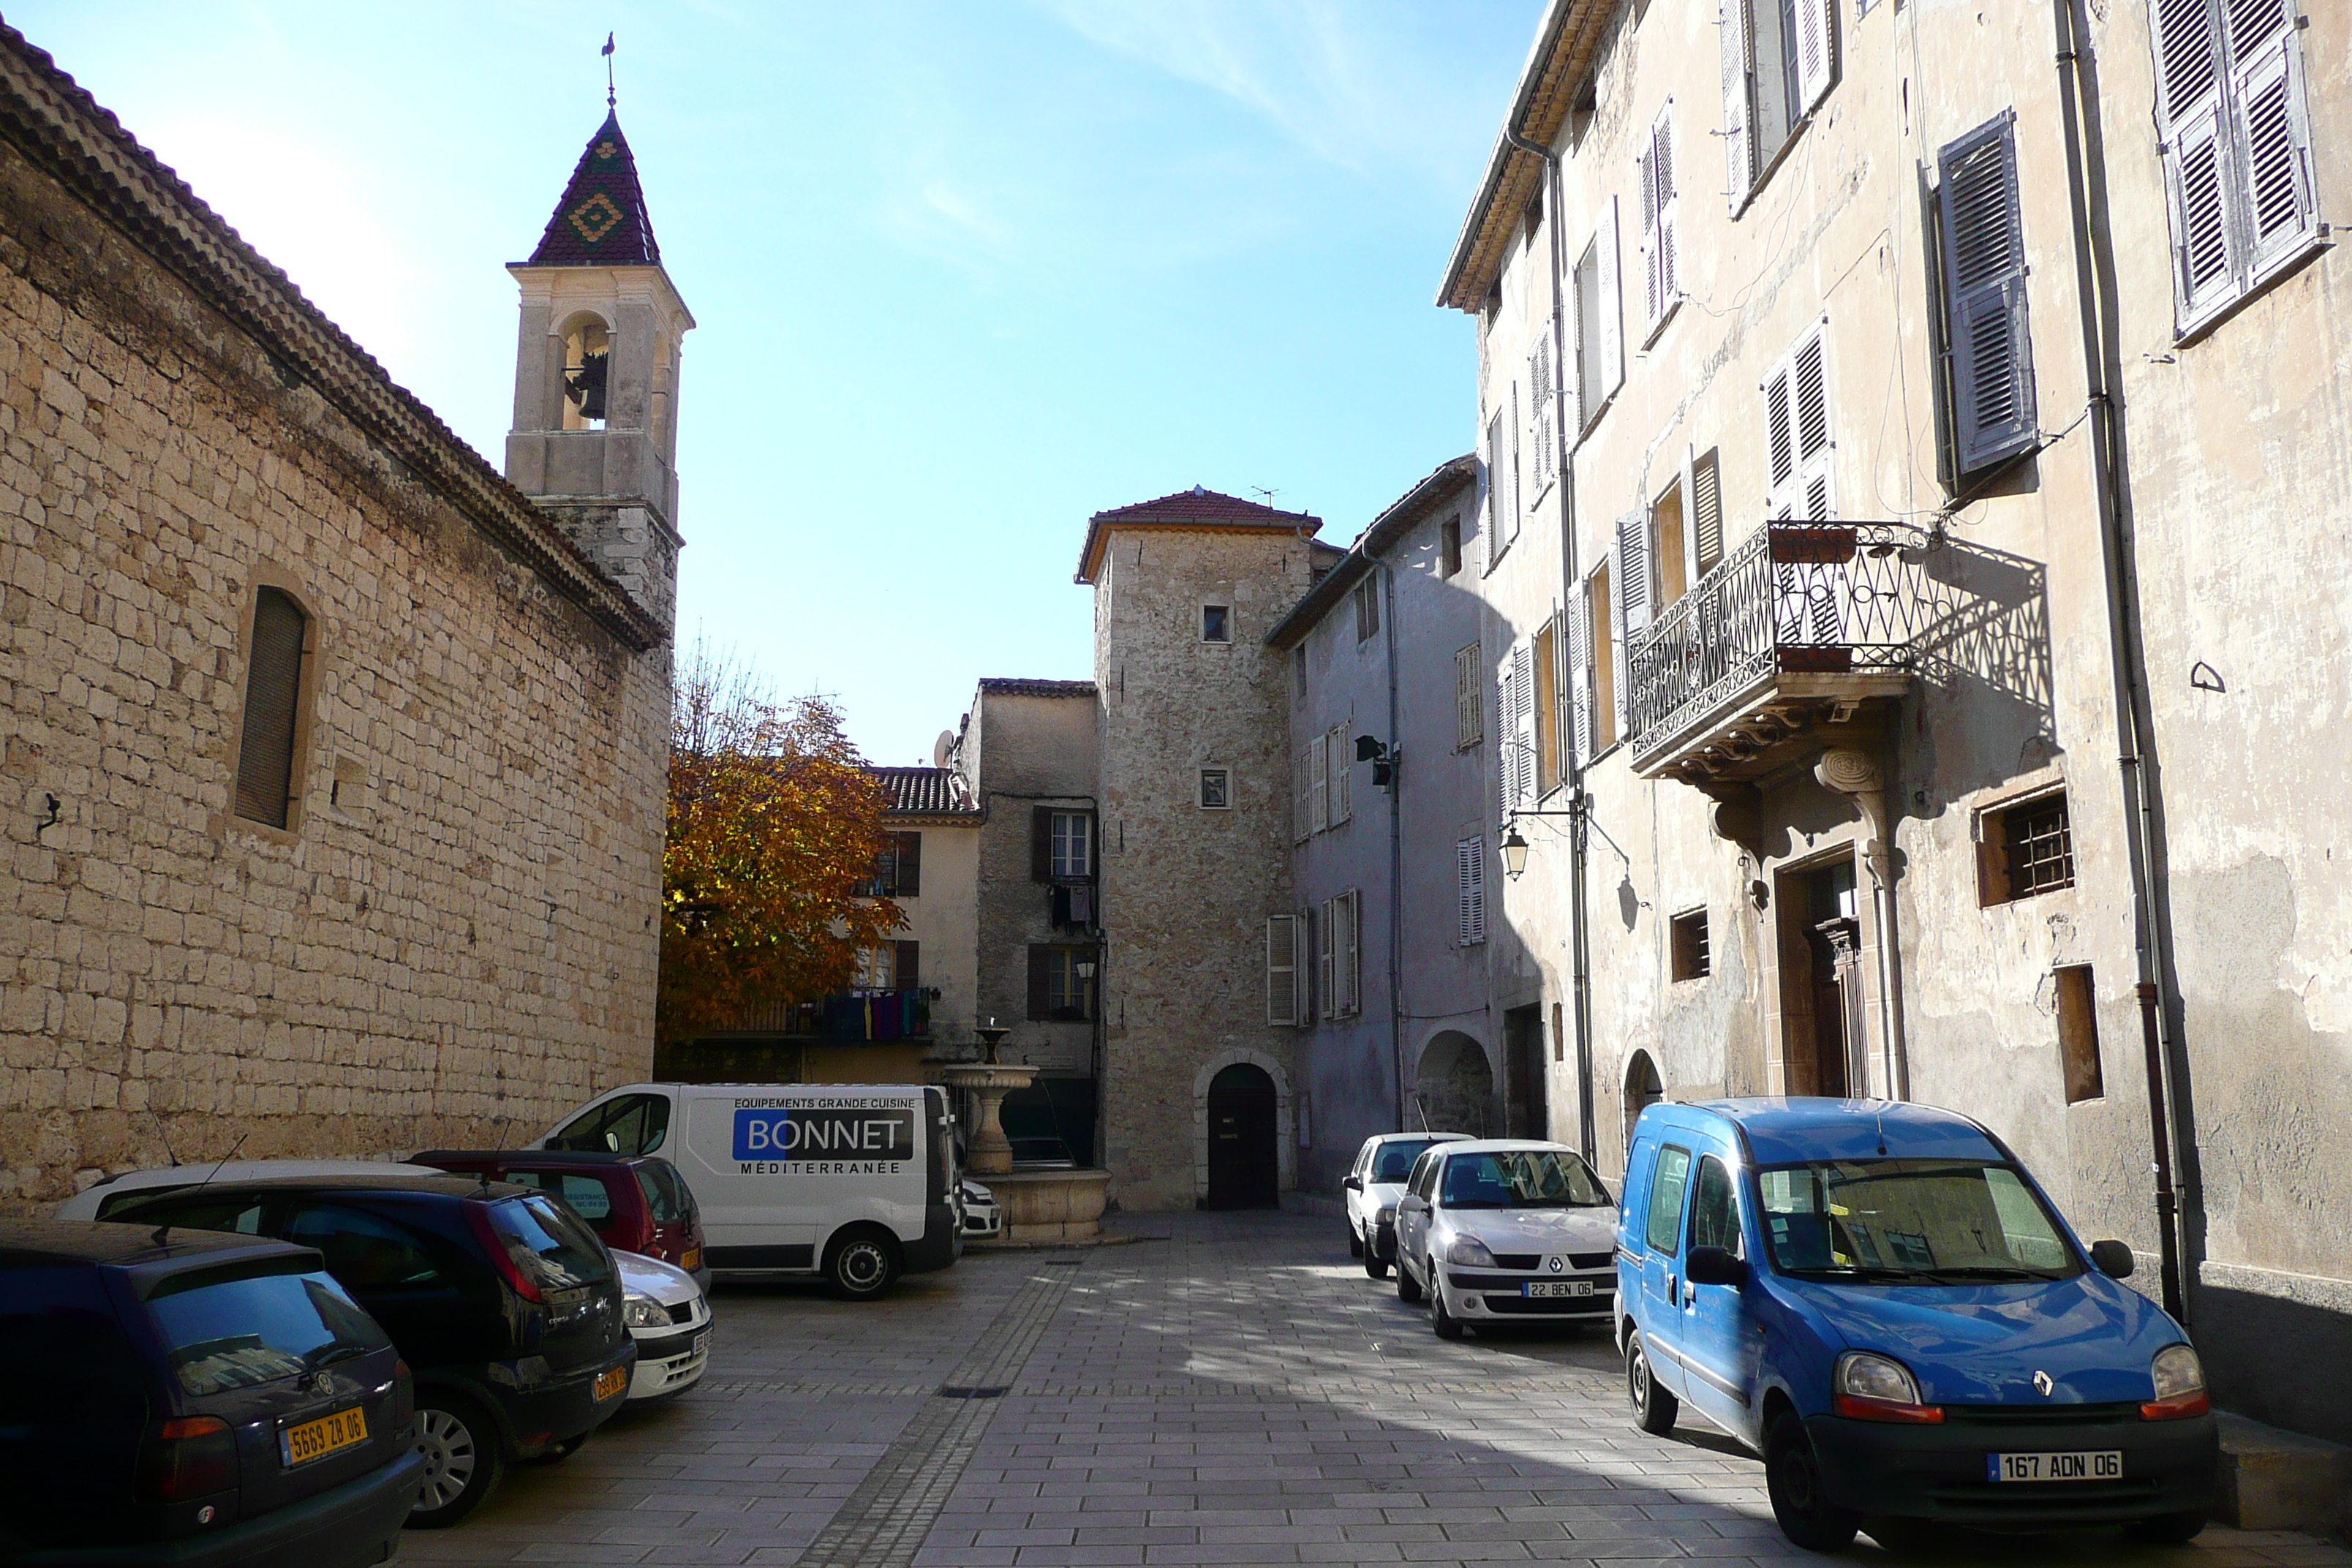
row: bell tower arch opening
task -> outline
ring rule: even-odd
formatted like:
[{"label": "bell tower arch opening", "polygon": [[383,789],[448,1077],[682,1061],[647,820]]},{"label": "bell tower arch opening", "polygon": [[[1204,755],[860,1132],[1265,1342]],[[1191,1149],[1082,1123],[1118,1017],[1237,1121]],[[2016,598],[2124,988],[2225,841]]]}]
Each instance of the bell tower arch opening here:
[{"label": "bell tower arch opening", "polygon": [[561,332],[563,356],[562,422],[564,430],[602,430],[605,425],[613,336],[607,323],[595,314],[583,312],[567,321]]}]

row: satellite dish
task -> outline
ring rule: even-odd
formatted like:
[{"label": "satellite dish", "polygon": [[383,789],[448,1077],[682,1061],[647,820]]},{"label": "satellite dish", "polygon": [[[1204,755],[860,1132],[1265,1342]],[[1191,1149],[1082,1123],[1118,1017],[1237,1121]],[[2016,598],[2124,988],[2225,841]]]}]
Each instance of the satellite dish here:
[{"label": "satellite dish", "polygon": [[949,731],[941,731],[933,747],[933,765],[941,768],[949,767],[956,740],[955,732]]}]

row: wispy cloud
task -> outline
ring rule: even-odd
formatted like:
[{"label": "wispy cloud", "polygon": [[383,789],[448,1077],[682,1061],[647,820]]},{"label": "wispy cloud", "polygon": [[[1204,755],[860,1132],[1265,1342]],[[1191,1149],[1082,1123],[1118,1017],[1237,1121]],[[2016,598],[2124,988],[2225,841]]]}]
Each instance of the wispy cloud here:
[{"label": "wispy cloud", "polygon": [[1033,0],[1037,6],[1098,47],[1233,99],[1260,115],[1315,156],[1364,176],[1404,171],[1444,179],[1459,178],[1459,140],[1477,149],[1477,128],[1492,106],[1463,102],[1462,83],[1444,79],[1433,31],[1443,21],[1408,5],[1340,5],[1335,0]]}]

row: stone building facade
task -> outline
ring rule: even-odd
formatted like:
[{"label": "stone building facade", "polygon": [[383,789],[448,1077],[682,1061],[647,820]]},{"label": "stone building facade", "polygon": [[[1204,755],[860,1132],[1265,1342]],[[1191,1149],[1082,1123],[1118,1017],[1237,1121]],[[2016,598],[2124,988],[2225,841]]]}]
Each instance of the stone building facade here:
[{"label": "stone building facade", "polygon": [[0,1204],[43,1205],[110,1169],[224,1154],[364,1154],[514,1135],[643,1070],[650,1058],[669,674],[669,558],[649,564],[631,591],[404,391],[35,47],[0,32],[0,764],[6,810],[0,878]]},{"label": "stone building facade", "polygon": [[2346,275],[2321,219],[2352,199],[2352,18],[2321,6],[1782,7],[1743,10],[1558,0],[1549,9],[1439,296],[1477,321],[1492,712],[1532,770],[1496,752],[1497,827],[1523,823],[1531,855],[1498,908],[1525,953],[1523,989],[1565,1007],[1591,1070],[1553,1066],[1549,1121],[1612,1170],[1642,1102],[1747,1091],[1896,1096],[1967,1108],[2017,1148],[2085,1234],[2125,1237],[2143,1257],[2147,1289],[2184,1310],[2231,1408],[2341,1437],[2352,1428],[2299,1368],[2352,1358],[2344,1033],[2329,952],[2347,942],[2345,875],[2329,858],[2348,810],[2325,727],[2347,706],[2329,587],[2342,574]]}]

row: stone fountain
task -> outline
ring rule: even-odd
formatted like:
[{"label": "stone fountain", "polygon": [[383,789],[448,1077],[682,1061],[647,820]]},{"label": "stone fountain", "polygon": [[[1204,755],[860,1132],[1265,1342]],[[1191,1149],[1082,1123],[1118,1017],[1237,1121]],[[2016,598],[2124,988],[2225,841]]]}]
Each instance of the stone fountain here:
[{"label": "stone fountain", "polygon": [[995,1245],[1084,1242],[1099,1239],[1099,1217],[1105,1205],[1108,1171],[1060,1169],[1014,1171],[1011,1144],[1001,1124],[1001,1107],[1005,1095],[1032,1084],[1039,1069],[1033,1065],[1004,1063],[998,1059],[999,1046],[1009,1030],[992,1020],[975,1030],[982,1044],[982,1060],[943,1067],[940,1075],[950,1086],[969,1092],[975,1105],[974,1124],[967,1141],[966,1171],[995,1193],[1004,1221]]}]

